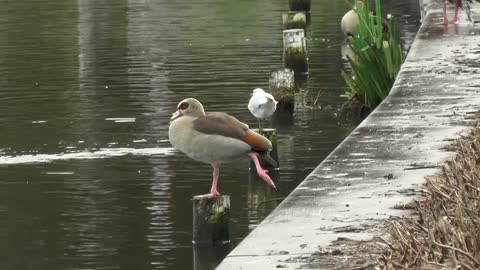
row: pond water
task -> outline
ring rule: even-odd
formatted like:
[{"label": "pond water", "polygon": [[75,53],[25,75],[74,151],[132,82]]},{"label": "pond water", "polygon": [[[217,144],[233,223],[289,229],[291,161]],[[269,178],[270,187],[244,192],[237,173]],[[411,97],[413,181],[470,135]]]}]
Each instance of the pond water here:
[{"label": "pond water", "polygon": [[[195,97],[202,101],[207,111],[226,111],[254,127],[257,123],[246,107],[252,88],[268,88],[269,73],[282,67],[281,12],[288,8],[288,1],[157,0],[70,0],[56,1],[38,0],[34,1],[3,1],[0,10],[0,269],[214,269],[231,247],[195,249],[191,245],[192,196],[209,191],[211,180],[211,167],[191,160],[172,149],[168,141],[169,119],[177,103],[185,97]],[[309,93],[318,97],[321,109],[296,111],[292,122],[282,120],[277,123],[281,169],[272,174],[278,190],[272,190],[249,174],[248,163],[243,161],[223,166],[220,171],[219,192],[231,195],[231,238],[233,247],[268,214],[286,195],[348,135],[360,120],[339,115],[336,110],[345,100],[339,96],[345,87],[341,77],[341,44],[344,38],[339,28],[340,18],[350,7],[346,1],[315,0],[312,4],[312,22],[309,43],[310,75],[308,86]],[[412,42],[419,24],[419,10],[417,0],[395,1],[384,1],[384,9],[397,16],[405,52]]]}]

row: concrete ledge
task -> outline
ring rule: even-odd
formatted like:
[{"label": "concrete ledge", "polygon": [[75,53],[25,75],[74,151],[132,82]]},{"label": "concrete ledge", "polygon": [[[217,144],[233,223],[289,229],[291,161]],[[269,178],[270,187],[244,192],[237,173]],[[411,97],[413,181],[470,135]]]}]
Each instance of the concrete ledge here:
[{"label": "concrete ledge", "polygon": [[[470,121],[480,109],[480,24],[462,24],[445,26],[440,24],[442,15],[440,10],[432,10],[427,15],[389,97],[364,121],[252,232],[226,257],[216,270],[255,269],[298,269],[302,264],[289,259],[300,256],[309,256],[339,237],[361,240],[368,239],[374,236],[361,228],[373,220],[386,218],[392,215],[405,215],[405,211],[392,209],[394,205],[409,201],[424,181],[425,176],[434,173],[438,165],[446,160],[450,154],[445,147],[463,131],[467,129]],[[359,229],[353,230],[341,230],[346,227]]]}]

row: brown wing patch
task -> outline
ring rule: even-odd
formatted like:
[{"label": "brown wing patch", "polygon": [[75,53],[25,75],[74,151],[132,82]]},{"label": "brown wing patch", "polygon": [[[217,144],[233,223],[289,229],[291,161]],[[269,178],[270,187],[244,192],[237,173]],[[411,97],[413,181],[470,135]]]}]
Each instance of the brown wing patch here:
[{"label": "brown wing patch", "polygon": [[241,140],[245,135],[248,129],[248,126],[237,119],[236,118],[225,113],[213,112],[199,118],[193,121],[193,128],[197,131],[207,134],[214,134],[234,138]]},{"label": "brown wing patch", "polygon": [[245,136],[241,140],[252,146],[253,149],[262,150],[268,150],[272,149],[272,145],[270,141],[268,139],[261,135],[253,131],[249,130],[245,132]]}]

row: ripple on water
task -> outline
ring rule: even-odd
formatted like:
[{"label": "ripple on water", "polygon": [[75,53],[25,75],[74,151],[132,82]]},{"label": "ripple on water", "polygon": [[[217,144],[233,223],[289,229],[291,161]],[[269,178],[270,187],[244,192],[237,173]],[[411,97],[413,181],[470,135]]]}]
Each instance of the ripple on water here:
[{"label": "ripple on water", "polygon": [[172,148],[100,148],[99,150],[56,154],[35,154],[8,156],[0,156],[0,164],[5,165],[37,163],[45,163],[62,160],[70,160],[93,159],[103,159],[113,157],[118,157],[128,155],[146,156],[153,155],[171,155],[175,150]]}]

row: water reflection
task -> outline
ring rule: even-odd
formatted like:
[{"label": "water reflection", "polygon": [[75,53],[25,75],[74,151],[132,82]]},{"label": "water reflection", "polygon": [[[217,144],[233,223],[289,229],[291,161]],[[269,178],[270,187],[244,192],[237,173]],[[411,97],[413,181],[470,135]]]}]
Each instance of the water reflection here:
[{"label": "water reflection", "polygon": [[149,211],[150,216],[149,220],[148,232],[146,236],[148,243],[149,251],[152,257],[165,258],[161,260],[152,260],[152,264],[159,267],[164,268],[172,264],[173,259],[169,256],[175,248],[175,241],[174,237],[175,225],[172,221],[172,218],[174,206],[173,201],[174,197],[172,183],[171,179],[174,177],[174,171],[163,165],[154,165],[157,163],[155,159],[150,159],[153,169],[153,173],[150,184],[150,196],[144,199],[148,205],[146,207]]},{"label": "water reflection", "polygon": [[[247,204],[248,218],[249,228],[252,229],[268,215],[274,208],[279,201],[275,200],[271,200],[277,196],[275,191],[274,193],[271,188],[266,187],[266,185],[260,182],[264,181],[256,175],[255,170],[251,170],[249,176],[248,180],[247,199],[248,199]],[[277,182],[280,180],[279,175],[279,171],[270,170],[270,175],[272,179]]]},{"label": "water reflection", "polygon": [[193,270],[210,270],[215,268],[221,261],[232,249],[232,244],[217,246],[210,248],[199,247],[193,246],[192,251],[193,249]]}]

